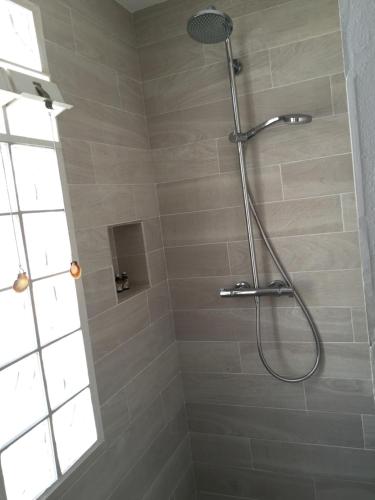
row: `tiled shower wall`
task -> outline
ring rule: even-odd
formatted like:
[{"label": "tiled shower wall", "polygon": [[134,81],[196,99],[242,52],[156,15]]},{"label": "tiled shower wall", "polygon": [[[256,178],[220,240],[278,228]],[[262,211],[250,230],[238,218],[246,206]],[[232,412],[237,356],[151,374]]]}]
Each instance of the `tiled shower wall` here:
[{"label": "tiled shower wall", "polygon": [[[371,365],[364,304],[351,157],[337,0],[218,0],[215,5],[234,17],[233,43],[235,56],[240,56],[244,70],[237,79],[244,130],[277,114],[296,112],[313,114],[313,124],[297,127],[281,126],[266,130],[247,146],[248,172],[258,209],[276,248],[312,312],[322,336],[324,353],[319,373],[304,384],[285,384],[270,378],[259,361],[255,341],[254,305],[247,299],[220,299],[218,289],[250,277],[236,148],[226,139],[233,126],[223,45],[204,46],[188,39],[185,22],[194,11],[210,2],[198,0],[171,0],[136,14],[135,24],[144,81],[145,102],[156,177],[169,281],[185,389],[199,500],[249,499],[266,500],[372,500],[375,495],[375,423]],[[314,364],[314,348],[309,330],[293,299],[285,298],[272,302],[263,298],[262,323],[265,355],[275,369],[285,375],[301,375]],[[262,285],[278,276],[259,239],[257,249]]]},{"label": "tiled shower wall", "polygon": [[[185,414],[177,350],[171,317],[158,206],[144,107],[139,62],[131,16],[113,0],[34,0],[41,8],[49,64],[53,79],[59,86],[67,102],[74,105],[74,109],[64,114],[59,122],[80,259],[84,272],[83,278],[105,438],[104,443],[62,486],[51,498],[70,500],[104,500],[108,499],[155,500],[186,500],[192,488],[191,453]],[[117,305],[107,230],[108,225],[130,222],[136,220],[143,220],[151,288]]]}]

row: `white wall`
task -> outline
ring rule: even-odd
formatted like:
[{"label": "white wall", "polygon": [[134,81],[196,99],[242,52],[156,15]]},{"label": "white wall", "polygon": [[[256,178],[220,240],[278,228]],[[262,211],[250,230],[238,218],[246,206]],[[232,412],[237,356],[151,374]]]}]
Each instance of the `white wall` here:
[{"label": "white wall", "polygon": [[375,4],[374,0],[339,0],[344,49],[345,69],[348,97],[350,125],[352,138],[353,158],[356,181],[357,201],[359,217],[361,248],[363,263],[366,300],[370,336],[371,340],[375,340],[375,296],[374,291],[375,269]]}]

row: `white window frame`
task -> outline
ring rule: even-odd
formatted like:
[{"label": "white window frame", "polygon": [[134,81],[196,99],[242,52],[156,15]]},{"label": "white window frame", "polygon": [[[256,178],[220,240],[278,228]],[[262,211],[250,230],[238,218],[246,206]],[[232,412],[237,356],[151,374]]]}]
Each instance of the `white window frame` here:
[{"label": "white window frame", "polygon": [[[84,342],[92,401],[97,433],[97,441],[63,475],[57,466],[58,479],[37,499],[46,499],[88,459],[104,442],[104,435],[92,351],[89,333],[89,326],[82,280],[76,280],[76,287],[81,327]],[[0,83],[1,81],[1,71],[5,70],[8,75],[19,72],[25,80],[29,80],[29,87],[15,89],[13,84],[8,91],[26,95],[31,98],[44,100],[35,94],[31,96],[29,91],[37,77],[48,89],[55,103],[55,98],[67,109],[73,107],[64,104],[57,87],[50,82],[42,25],[40,7],[27,0],[11,0],[15,3],[31,10],[34,16],[35,26],[43,71],[40,73],[0,59]],[[64,208],[66,216],[70,240],[72,255],[77,256],[78,252],[67,180],[60,139],[56,137],[56,142],[11,135],[5,114],[6,133],[0,133],[0,143],[6,143],[10,147],[16,144],[20,145],[46,147],[56,151],[64,202]],[[48,415],[29,429],[13,440],[11,445],[42,422],[51,418],[52,413],[49,407]],[[33,313],[37,339],[37,352],[42,353],[34,305],[33,304]],[[5,485],[0,463],[0,498],[6,498]],[[73,399],[84,391],[86,387],[64,402],[62,406]],[[58,463],[58,458],[55,441],[53,437],[53,445],[56,463]],[[21,228],[23,244],[26,248],[23,226],[21,221]],[[56,342],[74,333],[74,332],[60,338]],[[22,210],[14,213],[23,214]],[[32,305],[34,300],[31,292]],[[7,366],[14,364],[10,362]]]}]

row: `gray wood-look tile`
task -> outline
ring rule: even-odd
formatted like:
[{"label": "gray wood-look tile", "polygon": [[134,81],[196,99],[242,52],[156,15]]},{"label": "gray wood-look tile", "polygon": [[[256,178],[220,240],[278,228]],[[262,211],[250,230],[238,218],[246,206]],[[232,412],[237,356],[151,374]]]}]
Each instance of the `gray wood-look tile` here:
[{"label": "gray wood-look tile", "polygon": [[158,191],[160,210],[161,214],[171,214],[181,212],[187,212],[221,208],[239,205],[241,193],[241,186],[239,177],[235,174],[229,173],[230,174],[218,175],[168,183],[159,184]]},{"label": "gray wood-look tile", "polygon": [[[370,359],[369,346],[365,343],[325,343],[322,347],[322,360],[318,372],[318,376],[327,378],[352,379],[371,379]],[[274,369],[278,372],[293,376],[299,376],[303,375],[308,367],[312,367],[315,360],[315,348],[313,343],[291,343],[265,342],[263,347],[266,358]],[[263,374],[267,373],[259,359],[258,353],[254,343],[240,343],[243,371],[254,374],[258,373]]]},{"label": "gray wood-look tile", "polygon": [[251,446],[253,457],[255,467],[264,470],[279,472],[309,475],[333,477],[350,480],[374,481],[375,451],[348,448],[328,446],[295,444],[256,440],[251,440]]},{"label": "gray wood-look tile", "polygon": [[[342,231],[342,216],[340,198],[336,196],[275,202],[258,205],[258,210],[270,236],[287,236],[328,233]],[[164,242],[166,246],[206,243],[235,240],[233,241],[243,240],[244,230],[243,208],[239,206],[220,210],[212,210],[205,212],[195,212],[176,215],[162,216],[162,220],[164,235]]]},{"label": "gray wood-look tile", "polygon": [[177,374],[172,380],[166,388],[162,391],[161,395],[166,421],[167,423],[174,419],[175,417],[181,410],[184,407],[185,403],[183,388],[183,382],[180,374]]},{"label": "gray wood-look tile", "polygon": [[[360,268],[360,258],[357,233],[333,233],[330,234],[304,235],[292,237],[277,237],[272,239],[272,243],[288,272],[343,269]],[[244,274],[250,267],[248,245],[246,241],[229,242],[228,249],[231,269],[234,274]],[[256,244],[256,254],[260,272],[274,272],[275,267],[262,241],[258,240]]]},{"label": "gray wood-look tile", "polygon": [[372,500],[375,496],[375,484],[330,479],[323,480],[318,480],[315,482],[316,486],[316,500],[351,500],[354,498],[357,500]]},{"label": "gray wood-look tile", "polygon": [[226,372],[241,373],[241,366],[239,348],[237,342],[196,342],[192,341],[186,342],[182,341],[178,343],[182,371],[187,372],[201,372],[224,373]]},{"label": "gray wood-look tile", "polygon": [[284,193],[285,199],[294,198],[335,194],[353,192],[353,169],[351,155],[343,155],[313,160],[311,160],[284,165],[281,168]]},{"label": "gray wood-look tile", "polygon": [[106,227],[101,227],[99,228],[93,228],[78,230],[76,232],[76,238],[80,263],[85,272],[89,273],[97,271],[101,269],[110,267],[112,264],[112,259],[107,231]]},{"label": "gray wood-look tile", "polygon": [[309,39],[296,43],[275,48],[270,51],[272,74],[273,81],[275,85],[284,85],[290,83],[332,74],[339,73],[343,70],[343,59],[341,43],[341,31]]},{"label": "gray wood-look tile", "polygon": [[352,318],[354,335],[355,341],[360,342],[369,342],[369,336],[367,320],[366,312],[365,308],[352,308]]},{"label": "gray wood-look tile", "polygon": [[134,500],[141,500],[161,472],[164,466],[172,456],[181,443],[185,439],[187,432],[185,417],[182,411],[176,418],[161,431],[143,456],[120,482],[115,491],[110,497],[111,500],[122,500],[125,495]]},{"label": "gray wood-look tile", "polygon": [[215,140],[209,140],[172,148],[160,149],[155,149],[152,151],[153,161],[157,182],[167,182],[198,177],[202,177],[219,172],[217,145]]},{"label": "gray wood-look tile", "polygon": [[371,380],[327,379],[316,378],[305,382],[307,408],[311,410],[328,411],[348,413],[366,413],[371,414],[375,413],[375,409],[372,384]]},{"label": "gray wood-look tile", "polygon": [[[148,115],[160,114],[180,109],[184,109],[230,98],[230,90],[228,84],[228,70],[224,58],[222,62],[175,74],[164,77],[146,81],[144,86],[146,108]],[[243,70],[237,79],[237,88],[239,95],[253,92],[262,91],[272,86],[271,81],[269,59],[267,51],[254,54],[251,58],[247,57],[241,58]]]},{"label": "gray wood-look tile", "polygon": [[231,5],[228,6],[228,11],[232,17],[238,17],[246,15],[256,11],[266,9],[280,5],[291,0],[232,0]]},{"label": "gray wood-look tile", "polygon": [[331,83],[334,114],[344,113],[348,112],[347,111],[347,103],[346,84],[345,75],[342,73],[331,76]]},{"label": "gray wood-look tile", "polygon": [[152,286],[161,283],[159,282],[164,282],[167,278],[167,273],[166,269],[165,260],[164,249],[160,249],[147,253],[147,259],[149,275],[150,282]]},{"label": "gray wood-look tile", "polygon": [[[152,147],[165,147],[188,143],[206,139],[225,137],[233,128],[233,120],[230,100],[223,100],[213,103],[199,106],[180,111],[173,111],[160,115],[150,116],[149,121],[150,140]],[[271,117],[280,114],[296,112],[306,112],[318,117],[332,114],[331,94],[329,78],[320,78],[305,82],[271,89],[247,95],[243,95],[239,99],[240,106],[243,111],[243,124],[250,127]]]},{"label": "gray wood-look tile", "polygon": [[[255,308],[247,308],[225,309],[221,307],[216,309],[175,310],[174,314],[176,333],[177,338],[181,340],[232,341],[238,340],[255,342]],[[261,320],[263,329],[262,336],[265,341],[297,341],[306,342],[311,341],[311,331],[299,308],[269,308],[263,307],[261,313]],[[350,308],[311,308],[310,310],[319,329],[323,341],[330,342],[351,342],[353,338],[353,332],[350,317]]]},{"label": "gray wood-look tile", "polygon": [[139,54],[143,77],[146,80],[181,71],[191,70],[200,66],[204,63],[203,54],[203,46],[192,40],[186,33],[173,39],[173,45],[169,41],[162,41],[139,49]]},{"label": "gray wood-look tile", "polygon": [[[134,377],[145,368],[173,342],[173,334],[172,325],[168,316],[147,328],[124,344],[122,344],[108,354],[97,361],[95,366],[99,396],[102,403],[123,387]],[[132,404],[129,400],[129,409]],[[126,392],[128,399],[130,399],[128,393]]]},{"label": "gray wood-look tile", "polygon": [[120,94],[121,102],[123,109],[127,111],[144,115],[145,113],[145,106],[144,101],[143,86],[141,82],[136,80],[137,79],[127,77],[126,75],[120,74],[119,77],[119,90]]},{"label": "gray wood-look tile", "polygon": [[127,387],[126,392],[128,398],[130,415],[134,418],[138,416],[148,401],[164,390],[179,371],[179,365],[178,354],[176,345],[172,345],[142,372],[131,381]]},{"label": "gray wood-look tile", "polygon": [[170,500],[197,500],[196,493],[196,487],[194,469],[192,465],[186,472],[180,480],[174,493],[174,495]]},{"label": "gray wood-look tile", "polygon": [[94,143],[91,145],[92,151],[92,157],[95,173],[96,182],[99,184],[123,184],[154,183],[154,176],[151,156],[151,152],[145,149],[136,149],[113,145]]},{"label": "gray wood-look tile", "polygon": [[240,437],[212,435],[192,432],[191,437],[192,451],[194,462],[205,463],[213,465],[221,465],[233,467],[251,467],[250,445],[248,439]]},{"label": "gray wood-look tile", "polygon": [[219,244],[201,245],[196,246],[172,247],[165,249],[168,274],[168,278],[179,278],[197,276],[207,276],[211,275],[216,276],[230,273],[229,268],[229,261],[227,251],[227,246],[224,242]]},{"label": "gray wood-look tile", "polygon": [[151,321],[154,321],[158,319],[167,314],[170,309],[170,299],[168,283],[166,281],[150,288],[147,292],[148,304],[150,313]]},{"label": "gray wood-look tile", "polygon": [[124,185],[71,185],[69,189],[74,221],[77,229],[92,228],[97,226],[110,225],[123,222],[130,222],[136,218],[132,187]]},{"label": "gray wood-look tile", "polygon": [[302,411],[273,409],[239,406],[230,406],[203,404],[188,404],[187,409],[190,429],[194,432],[216,435],[237,436],[298,443],[325,444],[362,448],[363,442],[361,419],[360,415],[351,415],[335,413],[310,412]]},{"label": "gray wood-look tile", "polygon": [[370,449],[375,449],[375,416],[371,415],[364,415],[362,416],[363,422],[363,427],[365,444],[365,448]]},{"label": "gray wood-look tile", "polygon": [[[316,0],[312,3],[308,0],[295,0],[278,6],[249,14],[236,19],[232,40],[235,53],[240,54],[262,50],[303,40],[339,30],[339,15],[337,2],[333,0]],[[211,62],[223,57],[222,47],[213,45],[207,47],[206,54],[207,60]]]},{"label": "gray wood-look tile", "polygon": [[212,466],[204,464],[198,464],[196,467],[197,486],[199,490],[227,495],[249,499],[270,500],[314,500],[314,490],[312,480],[285,475],[281,475],[263,471],[256,471],[249,469],[234,468],[218,466]]},{"label": "gray wood-look tile", "polygon": [[124,390],[121,390],[105,402],[105,403],[101,408],[103,427],[105,438],[107,442],[117,441],[119,434],[128,427],[130,419],[127,403],[127,399]]},{"label": "gray wood-look tile", "polygon": [[135,45],[135,33],[133,27],[132,16],[127,10],[122,8],[117,2],[104,2],[101,0],[61,0],[61,2],[72,8],[73,12],[76,11],[80,13],[83,21],[86,20],[96,24],[100,31],[108,37],[115,37],[131,45]]},{"label": "gray wood-look tile", "polygon": [[81,56],[70,50],[61,47],[56,44],[48,42],[46,47],[48,60],[53,81],[57,81],[61,90],[70,94],[104,104],[120,107],[120,97],[117,82],[117,77],[114,70],[91,61]]},{"label": "gray wood-look tile", "polygon": [[176,2],[174,2],[174,5],[163,6],[163,10],[159,8],[159,11],[152,14],[145,15],[144,11],[150,11],[151,9],[160,6],[154,6],[150,9],[145,9],[141,12],[136,12],[134,17],[135,21],[135,27],[137,38],[137,45],[140,46],[147,45],[167,39],[182,35],[186,33],[186,24],[189,13],[185,10],[183,5],[180,5],[181,9],[175,10]]},{"label": "gray wood-look tile", "polygon": [[217,494],[207,493],[203,492],[199,492],[198,495],[198,500],[244,500],[245,497],[239,497],[231,495],[230,496]]},{"label": "gray wood-look tile", "polygon": [[148,219],[143,221],[143,230],[145,247],[146,251],[151,251],[159,249],[163,247],[160,218],[156,217],[157,218]]},{"label": "gray wood-look tile", "polygon": [[149,325],[150,318],[146,294],[142,293],[121,303],[115,307],[95,317],[89,322],[94,358],[98,360],[134,336]]},{"label": "gray wood-look tile", "polygon": [[65,6],[55,1],[47,0],[34,0],[33,3],[38,5],[41,10],[44,36],[46,40],[56,43],[59,45],[69,49],[74,49],[74,42],[71,18],[69,9]]},{"label": "gray wood-look tile", "polygon": [[305,408],[303,389],[302,385],[296,385],[282,384],[273,379],[269,376],[260,375],[238,374],[223,374],[191,373],[183,375],[185,392],[185,396],[188,403],[202,403],[243,405],[269,407],[299,409]]},{"label": "gray wood-look tile", "polygon": [[118,440],[113,442],[108,448],[79,481],[75,482],[65,495],[63,496],[64,500],[74,500],[88,498],[95,500],[101,500],[111,493],[114,487],[127,472],[140,460],[142,456],[149,448],[154,440],[162,431],[164,427],[164,422],[161,402],[160,398],[145,408],[143,414],[118,436]]},{"label": "gray wood-look tile", "polygon": [[363,293],[363,287],[361,270],[354,270],[309,272],[293,273],[292,278],[296,287],[300,290],[304,297],[307,304],[314,306],[363,306],[364,302]]},{"label": "gray wood-look tile", "polygon": [[89,318],[93,317],[109,309],[115,305],[117,300],[114,283],[112,268],[106,268],[92,273],[84,274],[82,279],[83,281],[84,292],[86,301],[87,313]]},{"label": "gray wood-look tile", "polygon": [[241,206],[226,209],[214,210],[203,212],[196,212],[166,216],[161,216],[164,238],[165,247],[197,244],[214,243],[235,240],[241,240],[245,238],[245,233],[244,212]]},{"label": "gray wood-look tile", "polygon": [[353,193],[347,193],[341,195],[344,226],[344,231],[354,231],[358,230],[358,221],[356,201],[355,194]]},{"label": "gray wood-look tile", "polygon": [[319,198],[310,198],[262,204],[258,205],[258,212],[270,236],[286,236],[308,234],[316,234],[342,231],[342,222],[340,198],[337,196],[328,196]]},{"label": "gray wood-look tile", "polygon": [[146,119],[142,116],[98,103],[79,98],[70,94],[65,93],[65,99],[75,107],[62,116],[59,122],[60,133],[63,138],[74,138],[113,145],[113,144],[135,148],[148,148],[149,144],[147,134]]},{"label": "gray wood-look tile", "polygon": [[251,168],[246,169],[254,200],[257,202],[265,202],[278,201],[283,199],[283,189],[281,179],[279,166],[271,166],[263,169]]},{"label": "gray wood-look tile", "polygon": [[[158,191],[161,214],[169,214],[181,212],[186,212],[220,208],[234,206],[238,206],[242,195],[240,176],[238,172],[229,172],[229,173],[173,182],[159,184]],[[279,166],[262,169],[249,169],[249,182],[253,189],[254,197],[257,202],[265,202],[283,200],[280,172]]]},{"label": "gray wood-look tile", "polygon": [[133,186],[134,201],[136,213],[137,218],[142,220],[149,218],[154,218],[159,216],[159,208],[156,190],[155,185],[151,184],[139,184]]},{"label": "gray wood-look tile", "polygon": [[189,438],[185,438],[177,448],[174,454],[169,459],[165,466],[155,480],[143,498],[143,500],[167,500],[174,491],[181,477],[191,465],[192,458]]},{"label": "gray wood-look tile", "polygon": [[91,184],[95,183],[95,179],[90,147],[89,143],[73,139],[62,139],[61,143],[64,160],[65,172],[66,172],[68,184]]},{"label": "gray wood-look tile", "polygon": [[136,49],[112,36],[107,33],[100,27],[87,21],[87,16],[73,11],[73,26],[77,50],[82,55],[92,60],[111,67],[121,72],[134,79],[140,80],[141,76],[140,74],[139,57]]}]

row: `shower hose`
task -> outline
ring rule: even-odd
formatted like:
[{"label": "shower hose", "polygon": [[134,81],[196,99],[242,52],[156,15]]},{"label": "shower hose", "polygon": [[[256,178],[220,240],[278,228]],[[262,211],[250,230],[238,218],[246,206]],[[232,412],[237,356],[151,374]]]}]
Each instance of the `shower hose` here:
[{"label": "shower hose", "polygon": [[304,301],[294,286],[285,269],[264,229],[253,200],[249,187],[247,185],[247,190],[249,205],[252,214],[258,227],[262,239],[272,259],[278,270],[288,287],[293,289],[294,296],[297,303],[301,309],[311,329],[316,349],[316,356],[314,364],[310,371],[304,375],[299,377],[293,378],[284,377],[271,368],[264,354],[262,343],[262,335],[260,311],[261,310],[260,297],[255,297],[256,311],[256,332],[257,346],[260,358],[265,368],[272,376],[281,381],[289,383],[297,383],[302,382],[310,378],[316,371],[319,365],[321,354],[321,344],[320,335],[311,314]]}]

